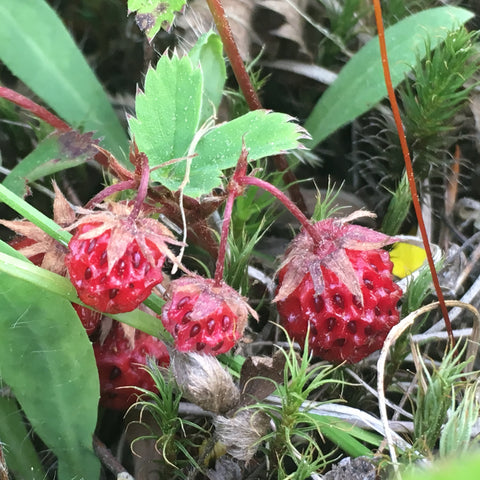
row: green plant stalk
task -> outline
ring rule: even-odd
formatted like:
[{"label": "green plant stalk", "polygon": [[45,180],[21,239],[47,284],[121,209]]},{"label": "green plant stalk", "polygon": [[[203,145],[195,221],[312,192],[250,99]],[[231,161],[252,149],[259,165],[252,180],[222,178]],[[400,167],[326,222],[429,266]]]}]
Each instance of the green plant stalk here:
[{"label": "green plant stalk", "polygon": [[1,184],[0,185],[0,201],[2,201],[19,214],[36,225],[53,238],[66,247],[72,235],[68,232],[64,230],[51,219],[26,202],[26,201],[16,195]]},{"label": "green plant stalk", "polygon": [[412,163],[400,114],[391,78],[386,47],[385,37],[380,0],[373,0],[382,62],[382,64],[388,95],[392,110],[405,162],[405,165],[413,203],[427,258],[432,275],[432,279],[445,323],[450,343],[454,347],[455,341],[447,308],[445,304],[443,293],[440,286],[426,229],[424,222],[415,181]]},{"label": "green plant stalk", "polygon": [[9,101],[31,112],[33,115],[49,124],[53,127],[59,130],[66,131],[71,130],[71,127],[58,117],[33,101],[14,91],[6,87],[0,86],[0,97],[4,98]]}]

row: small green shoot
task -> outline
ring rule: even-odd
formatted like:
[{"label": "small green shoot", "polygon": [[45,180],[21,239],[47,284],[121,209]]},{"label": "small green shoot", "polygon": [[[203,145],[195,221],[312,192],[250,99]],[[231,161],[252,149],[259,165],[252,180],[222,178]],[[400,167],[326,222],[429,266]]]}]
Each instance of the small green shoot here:
[{"label": "small green shoot", "polygon": [[[186,466],[191,466],[198,470],[202,470],[191,453],[192,449],[197,449],[198,445],[193,442],[194,434],[201,431],[205,433],[199,425],[183,418],[179,414],[179,407],[182,396],[168,370],[161,370],[153,359],[149,358],[145,368],[154,381],[159,394],[137,387],[138,391],[142,394],[139,400],[135,405],[141,408],[140,424],[142,421],[142,414],[147,411],[152,417],[160,429],[161,437],[153,431],[148,435],[138,437],[132,443],[132,450],[135,451],[135,443],[143,439],[154,439],[157,452],[161,454],[165,474],[169,473],[174,478],[186,478],[180,469]],[[186,429],[190,429],[187,435]]]},{"label": "small green shoot", "polygon": [[[422,370],[418,372],[419,377],[414,420],[415,447],[427,455],[431,455],[437,445],[442,429],[447,419],[447,412],[451,408],[453,399],[459,388],[465,388],[465,376],[464,369],[471,359],[459,362],[458,358],[466,347],[459,350],[458,345],[447,353],[438,367],[434,366],[431,373],[420,354],[417,356]],[[444,442],[444,450],[448,450],[447,446],[449,434],[447,432]]]},{"label": "small green shoot", "polygon": [[[328,456],[324,455],[318,443],[322,436],[321,426],[323,422],[308,413],[311,394],[327,384],[337,382],[330,376],[336,368],[326,364],[310,365],[311,357],[308,353],[308,341],[300,357],[296,352],[292,341],[288,339],[288,350],[282,350],[285,357],[284,378],[283,382],[277,385],[277,393],[282,402],[279,406],[266,403],[257,405],[271,418],[275,425],[274,431],[266,435],[262,440],[270,443],[270,457],[278,467],[278,479],[284,480],[294,478],[299,480],[308,478],[311,474],[324,468],[328,462]],[[293,478],[286,470],[286,466],[289,462],[294,462],[296,474]]]}]

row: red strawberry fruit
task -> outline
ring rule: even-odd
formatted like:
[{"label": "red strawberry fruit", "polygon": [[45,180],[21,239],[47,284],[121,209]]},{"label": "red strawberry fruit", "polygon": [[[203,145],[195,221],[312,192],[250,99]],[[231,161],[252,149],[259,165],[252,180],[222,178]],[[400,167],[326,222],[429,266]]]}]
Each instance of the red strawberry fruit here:
[{"label": "red strawberry fruit", "polygon": [[131,311],[140,305],[150,294],[154,286],[163,281],[162,268],[166,256],[172,256],[165,242],[176,243],[168,229],[152,218],[146,218],[141,215],[134,219],[129,217],[130,207],[125,204],[111,204],[109,211],[94,213],[87,215],[74,224],[75,232],[69,243],[69,251],[65,260],[71,280],[77,291],[79,298],[86,304],[102,312],[109,313],[119,313]]},{"label": "red strawberry fruit", "polygon": [[240,295],[237,291],[222,282],[218,284],[213,280],[200,277],[184,276],[171,282],[166,294],[169,299],[163,308],[161,317],[164,328],[174,336],[176,349],[183,352],[194,351],[213,355],[228,352],[242,336],[248,319],[249,311],[257,319],[257,314]]},{"label": "red strawberry fruit", "polygon": [[328,218],[313,225],[320,240],[315,241],[304,231],[297,235],[288,248],[278,276],[279,286],[275,300],[282,323],[289,335],[303,346],[309,329],[309,350],[316,356],[329,361],[356,363],[381,347],[389,331],[400,320],[397,305],[402,293],[400,288],[393,282],[391,271],[393,266],[388,253],[380,247],[393,242],[392,238],[368,228],[346,223],[348,219]]},{"label": "red strawberry fruit", "polygon": [[159,366],[168,367],[170,358],[165,344],[159,339],[138,330],[132,330],[133,335],[128,335],[129,328],[115,321],[103,343],[96,342],[93,347],[99,373],[100,387],[100,404],[108,408],[119,410],[126,410],[134,403],[141,392],[136,387],[142,388],[153,392],[157,392],[153,378],[145,369],[147,356],[154,358]]}]

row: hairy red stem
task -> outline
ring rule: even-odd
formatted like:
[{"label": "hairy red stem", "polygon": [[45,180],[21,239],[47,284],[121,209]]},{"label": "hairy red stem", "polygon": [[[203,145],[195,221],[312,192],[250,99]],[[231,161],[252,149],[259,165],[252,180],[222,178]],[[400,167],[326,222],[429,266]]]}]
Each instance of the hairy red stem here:
[{"label": "hairy red stem", "polygon": [[125,180],[127,181],[120,182],[109,186],[105,188],[98,193],[91,199],[88,202],[84,207],[88,209],[93,208],[97,204],[99,204],[109,196],[119,192],[135,188],[137,185],[137,180]]},{"label": "hairy red stem", "polygon": [[273,185],[257,177],[245,176],[239,179],[238,183],[245,186],[249,185],[258,187],[268,192],[278,199],[297,219],[315,242],[321,242],[322,239],[312,224],[295,203],[291,200],[281,191]]},{"label": "hairy red stem", "polygon": [[251,110],[261,109],[262,105],[248,74],[233,36],[232,31],[222,4],[221,0],[207,0],[207,2],[223,44],[225,52],[228,57],[234,74],[250,109]]},{"label": "hairy red stem", "polygon": [[[206,0],[222,41],[225,52],[229,59],[234,75],[243,94],[250,110],[263,109],[262,105],[243,62],[232,32],[227,16],[222,4],[221,0]],[[283,179],[288,189],[290,196],[302,211],[306,214],[307,210],[303,196],[296,182],[296,177],[290,169],[287,161],[285,155],[275,155],[274,160],[275,166],[277,170],[283,172]]]},{"label": "hairy red stem", "polygon": [[49,124],[53,127],[62,131],[68,131],[72,128],[57,116],[38,104],[9,88],[0,86],[0,97],[4,98],[9,101],[29,111],[38,118]]},{"label": "hairy red stem", "polygon": [[148,192],[149,180],[149,175],[150,175],[148,159],[144,153],[137,154],[137,161],[141,163],[136,168],[140,175],[140,179],[135,200],[134,206],[129,216],[130,220],[135,220],[140,212]]},{"label": "hairy red stem", "polygon": [[235,171],[230,180],[228,186],[228,195],[224,210],[222,227],[216,264],[215,275],[214,279],[216,286],[220,286],[223,276],[228,238],[229,231],[234,202],[237,196],[241,195],[243,192],[243,188],[240,181],[246,174],[248,162],[248,153],[243,142],[242,143],[242,150],[236,165]]},{"label": "hairy red stem", "polygon": [[433,282],[440,306],[451,345],[455,344],[454,338],[448,312],[439,282],[427,233],[423,218],[421,207],[419,199],[409,150],[401,117],[392,82],[388,60],[380,0],[373,0],[376,21],[384,76],[389,99],[397,130],[404,159],[406,171],[414,207],[425,250]]}]

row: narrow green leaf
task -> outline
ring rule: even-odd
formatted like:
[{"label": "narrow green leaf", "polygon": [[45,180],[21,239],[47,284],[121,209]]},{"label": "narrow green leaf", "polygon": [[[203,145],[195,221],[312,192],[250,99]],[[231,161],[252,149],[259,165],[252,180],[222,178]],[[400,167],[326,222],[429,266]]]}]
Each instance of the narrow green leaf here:
[{"label": "narrow green leaf", "polygon": [[45,478],[45,473],[34,447],[29,437],[24,421],[23,415],[14,398],[0,397],[0,439],[2,443],[2,447],[8,469],[10,473],[15,475],[15,478],[19,478],[37,480],[41,480]]},{"label": "narrow green leaf", "polygon": [[[144,93],[138,92],[136,100],[136,118],[129,118],[130,129],[140,151],[144,152],[148,157],[151,168],[173,159],[185,157],[199,124],[203,90],[201,69],[193,67],[192,62],[188,56],[180,58],[175,56],[171,59],[166,55],[162,55],[155,69],[150,69],[146,76]],[[165,181],[173,167],[167,167],[152,172],[151,180],[163,182],[168,188],[168,182]]]},{"label": "narrow green leaf", "polygon": [[[0,239],[0,278],[5,275],[14,277],[27,283],[33,288],[42,289],[53,294],[69,300],[71,302],[83,304],[78,298],[75,289],[69,280],[59,275],[34,265],[22,255]],[[110,315],[113,319],[117,320],[139,329],[149,334],[160,338],[167,342],[171,341],[171,336],[165,331],[160,320],[138,309],[134,311],[115,315]],[[145,303],[158,311],[164,302],[153,294]]]},{"label": "narrow green leaf", "polygon": [[62,117],[68,123],[85,131],[93,131],[98,136],[103,136],[102,145],[111,151],[120,159],[125,158],[128,151],[127,137],[111,105],[105,92],[62,22],[45,0],[23,0],[19,2],[8,0],[0,0],[0,60],[19,78]]},{"label": "narrow green leaf", "polygon": [[180,12],[186,4],[186,0],[169,0],[165,1],[159,0],[128,0],[128,7],[129,13],[136,11],[136,22],[140,29],[144,31],[149,41],[151,41],[161,28],[167,31],[171,28],[174,18],[176,12]]},{"label": "narrow green leaf", "polygon": [[[307,144],[311,149],[342,126],[353,120],[373,107],[387,95],[380,56],[378,36],[370,40],[343,68],[337,78],[324,93],[305,122],[305,127],[313,137]],[[398,22],[386,30],[386,41],[393,86],[397,86],[405,77],[417,60],[425,56],[426,40],[429,39],[429,46],[433,49],[446,38],[449,31],[466,22],[475,15],[471,12],[460,7],[446,6],[422,11]]]},{"label": "narrow green leaf", "polygon": [[323,434],[341,448],[352,457],[365,456],[372,456],[372,451],[364,445],[361,441],[378,447],[384,439],[376,434],[362,429],[340,419],[333,417],[307,413],[306,415],[312,417],[314,421],[320,424],[320,429]]},{"label": "narrow green leaf", "polygon": [[24,197],[27,192],[27,185],[41,178],[63,170],[77,166],[93,158],[99,151],[93,146],[99,142],[92,139],[92,133],[82,134],[75,131],[67,132],[55,132],[42,141],[35,150],[20,162],[7,176],[2,183],[7,188],[17,195]]},{"label": "narrow green leaf", "polygon": [[12,389],[34,430],[58,457],[59,467],[58,479],[63,480],[80,479],[91,480],[99,479],[100,463],[93,451],[92,436],[96,425],[99,394],[99,382],[93,350],[87,335],[71,304],[65,299],[3,272],[0,276],[0,302],[2,309],[0,320],[0,337],[2,341],[0,352],[0,376]]},{"label": "narrow green leaf", "polygon": [[[221,185],[220,178],[224,169],[235,167],[241,151],[243,138],[247,149],[249,162],[269,156],[296,149],[301,148],[300,139],[305,138],[305,131],[292,121],[292,117],[281,113],[258,110],[246,114],[229,122],[220,125],[207,132],[199,141],[195,150],[196,156],[192,159],[189,181],[184,191],[187,196],[196,197],[209,193],[213,189]],[[175,164],[170,170],[169,182],[164,184],[172,190],[178,189],[185,175],[185,162]]]},{"label": "narrow green leaf", "polygon": [[189,55],[194,66],[199,65],[202,73],[204,89],[203,93],[202,108],[200,119],[201,124],[216,115],[223,93],[224,86],[226,79],[226,68],[223,56],[223,45],[219,36],[211,31],[200,37],[194,47],[190,50]]}]

